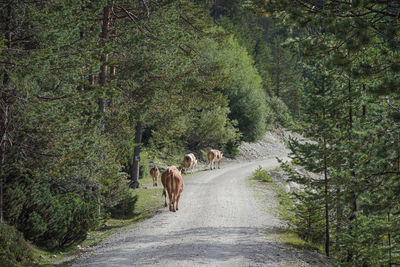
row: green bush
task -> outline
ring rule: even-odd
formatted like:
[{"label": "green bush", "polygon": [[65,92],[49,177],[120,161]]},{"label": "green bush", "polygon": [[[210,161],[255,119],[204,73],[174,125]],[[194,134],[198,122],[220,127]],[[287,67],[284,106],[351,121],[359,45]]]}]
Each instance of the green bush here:
[{"label": "green bush", "polygon": [[264,135],[266,131],[267,109],[267,105],[265,101],[266,94],[262,86],[262,80],[257,70],[251,57],[246,50],[246,48],[242,47],[234,37],[230,37],[224,44],[222,49],[215,42],[208,40],[203,44],[205,54],[214,59],[222,65],[222,75],[227,78],[227,83],[224,85],[223,94],[227,96],[229,100],[229,107],[231,112],[229,115],[229,119],[236,121],[244,141],[253,142],[261,139]]},{"label": "green bush", "polygon": [[228,117],[229,113],[230,112],[228,108],[222,108],[218,107],[218,108],[211,110],[204,110],[198,114],[200,116],[194,119],[194,124],[191,130],[189,131],[190,141],[193,145],[194,143],[197,148],[202,148],[210,146],[213,147],[230,142],[235,142],[240,136],[237,129],[235,128],[237,124],[236,121],[230,121]]},{"label": "green bush", "polygon": [[269,97],[271,98],[267,98],[267,103],[270,108],[273,112],[274,117],[272,122],[278,123],[284,127],[288,127],[292,124],[293,120],[290,112],[288,108],[285,104],[280,98],[276,97]]},{"label": "green bush", "polygon": [[201,149],[198,154],[199,155],[198,160],[205,161],[203,162],[208,162],[208,153],[211,148],[204,148],[206,149]]},{"label": "green bush", "polygon": [[[57,199],[62,206],[63,219],[59,221],[58,227],[50,228],[44,237],[43,241],[45,245],[49,241],[53,239],[57,246],[64,247],[80,242],[86,239],[88,231],[92,228],[97,225],[98,221],[98,213],[97,215],[98,206],[96,198],[92,195],[82,195],[75,193],[71,193],[61,194],[56,196]],[[50,229],[54,231],[53,234]]]},{"label": "green bush", "polygon": [[135,208],[138,198],[136,194],[135,196],[131,190],[127,192],[119,203],[113,207],[109,209],[112,218],[121,219],[125,219],[133,217],[135,209]]},{"label": "green bush", "polygon": [[263,167],[259,166],[254,173],[253,179],[263,182],[269,183],[273,182],[271,177],[267,172],[267,171],[263,169],[261,168]]},{"label": "green bush", "polygon": [[[23,179],[19,178],[7,181],[4,191],[5,207],[5,215],[8,222],[14,225],[19,230],[24,233],[25,238],[43,247],[50,249],[54,249],[60,247],[65,247],[77,242],[84,240],[89,229],[97,226],[97,218],[98,202],[94,192],[88,191],[65,193],[52,192],[50,183],[37,182],[29,175],[25,175]],[[21,193],[24,197],[20,199],[15,198]]]},{"label": "green bush", "polygon": [[231,142],[231,141],[222,146],[224,147],[222,149],[222,150],[225,157],[228,157],[233,158],[237,157],[239,153],[238,144],[235,142]]},{"label": "green bush", "polygon": [[31,248],[28,243],[24,240],[23,235],[14,228],[4,223],[0,223],[0,261],[2,266],[19,266],[26,265],[33,260],[33,252]]}]

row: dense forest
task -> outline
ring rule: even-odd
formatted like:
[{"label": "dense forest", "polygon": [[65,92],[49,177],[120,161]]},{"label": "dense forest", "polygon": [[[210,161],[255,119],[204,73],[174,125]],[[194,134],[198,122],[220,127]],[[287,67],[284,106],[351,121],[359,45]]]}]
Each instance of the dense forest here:
[{"label": "dense forest", "polygon": [[[400,25],[399,21],[400,3],[396,1],[361,0],[357,1],[280,1],[253,1],[253,10],[262,16],[276,15],[284,28],[293,34],[284,41],[301,58],[303,83],[301,87],[300,110],[299,120],[302,132],[314,142],[302,143],[297,140],[291,140],[290,145],[294,164],[282,164],[292,179],[305,186],[305,190],[296,196],[296,224],[298,233],[307,240],[324,245],[326,255],[334,257],[340,265],[359,266],[396,266],[400,264],[400,171],[399,120],[400,104],[399,99],[400,71]],[[319,178],[299,172],[293,165],[300,165],[310,172],[320,174]]]},{"label": "dense forest", "polygon": [[[0,2],[0,158],[0,232],[3,237],[17,229],[25,239],[42,248],[53,250],[68,247],[85,239],[89,230],[94,229],[109,216],[113,208],[130,197],[129,192],[140,186],[140,178],[148,174],[150,162],[155,161],[165,164],[181,164],[183,154],[188,151],[195,152],[201,159],[208,148],[220,148],[228,157],[235,157],[239,141],[253,142],[261,139],[267,130],[277,125],[297,130],[314,142],[289,141],[293,162],[281,164],[293,180],[305,186],[304,192],[292,195],[297,219],[294,223],[299,236],[310,242],[324,246],[326,255],[333,257],[342,266],[392,266],[400,263],[400,100],[398,90],[400,83],[400,25],[399,20],[400,4],[396,1],[359,0],[347,1],[327,1],[159,0],[155,1],[117,0],[31,1],[8,0]],[[11,265],[23,261],[23,255],[3,259]],[[320,177],[306,176],[296,171],[297,165]],[[9,250],[8,243],[0,237],[0,251]]]}]

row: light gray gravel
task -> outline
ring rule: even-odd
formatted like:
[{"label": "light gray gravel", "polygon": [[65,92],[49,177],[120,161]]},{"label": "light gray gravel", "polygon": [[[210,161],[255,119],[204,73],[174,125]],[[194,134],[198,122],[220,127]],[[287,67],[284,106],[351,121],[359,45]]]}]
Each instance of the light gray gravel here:
[{"label": "light gray gravel", "polygon": [[85,255],[73,262],[71,266],[197,266],[201,265],[212,266],[326,266],[323,257],[316,253],[296,251],[286,247],[278,241],[267,237],[276,234],[276,228],[283,224],[274,214],[273,206],[266,208],[262,201],[255,199],[253,190],[248,187],[247,179],[254,171],[260,165],[267,169],[278,165],[275,159],[264,159],[251,162],[239,162],[222,163],[221,169],[204,171],[185,181],[185,188],[182,194],[178,212],[172,213],[163,208],[161,213],[131,229],[114,234],[96,247],[94,253]]},{"label": "light gray gravel", "polygon": [[276,128],[272,130],[267,132],[261,140],[253,143],[244,142],[242,141],[239,146],[239,159],[250,160],[265,158],[282,157],[287,156],[290,151],[286,146],[285,142],[286,142],[291,138],[297,139],[303,142],[311,142],[310,140],[306,139],[298,133],[289,131],[282,128]]}]

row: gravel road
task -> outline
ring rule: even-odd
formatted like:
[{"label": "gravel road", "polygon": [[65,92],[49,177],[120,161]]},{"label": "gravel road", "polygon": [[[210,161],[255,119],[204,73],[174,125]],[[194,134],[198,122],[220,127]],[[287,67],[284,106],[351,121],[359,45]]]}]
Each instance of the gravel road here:
[{"label": "gravel road", "polygon": [[[213,266],[327,266],[322,256],[314,252],[306,252],[290,249],[273,238],[267,238],[276,235],[276,228],[283,224],[275,215],[274,205],[266,205],[254,198],[254,192],[248,185],[247,179],[259,165],[267,169],[278,165],[276,159],[267,159],[250,162],[233,162],[222,164],[221,169],[205,171],[189,177],[185,180],[185,187],[180,200],[180,210],[175,213],[167,211],[167,208],[152,218],[143,222],[131,229],[114,234],[96,247],[94,253],[83,256],[73,262],[71,266],[196,266],[200,265]],[[271,204],[275,201],[271,192]]]}]

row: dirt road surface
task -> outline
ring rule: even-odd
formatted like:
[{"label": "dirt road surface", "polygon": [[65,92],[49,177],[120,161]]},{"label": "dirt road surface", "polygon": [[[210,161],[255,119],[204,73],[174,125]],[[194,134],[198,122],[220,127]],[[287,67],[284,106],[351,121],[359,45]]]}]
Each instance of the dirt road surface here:
[{"label": "dirt road surface", "polygon": [[270,206],[254,198],[254,192],[248,185],[247,179],[259,165],[265,168],[273,168],[279,163],[274,159],[249,162],[234,162],[222,164],[221,169],[205,171],[187,178],[185,182],[185,187],[180,200],[180,210],[175,213],[169,212],[166,208],[152,218],[128,230],[114,234],[97,246],[92,254],[85,255],[73,262],[71,266],[231,266],[328,266],[324,258],[315,252],[307,252],[290,249],[273,238],[282,222],[276,217],[275,212],[276,201],[270,191]]}]

